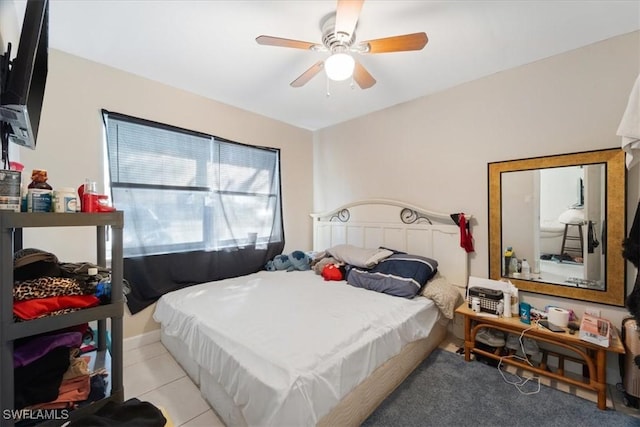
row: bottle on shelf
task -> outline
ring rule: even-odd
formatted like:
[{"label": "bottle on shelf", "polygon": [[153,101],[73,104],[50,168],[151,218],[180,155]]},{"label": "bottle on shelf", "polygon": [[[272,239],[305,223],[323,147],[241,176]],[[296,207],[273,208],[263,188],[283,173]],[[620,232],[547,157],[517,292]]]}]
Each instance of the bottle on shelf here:
[{"label": "bottle on shelf", "polygon": [[524,279],[529,279],[531,271],[530,266],[527,261],[527,260],[523,258],[521,268],[521,273]]},{"label": "bottle on shelf", "polygon": [[503,289],[503,317],[508,318],[512,317],[512,308],[511,293],[509,289],[505,289],[504,291]]},{"label": "bottle on shelf", "polygon": [[519,297],[518,288],[512,285],[510,295],[511,293],[511,310],[512,316],[518,316],[519,314]]},{"label": "bottle on shelf", "polygon": [[510,270],[510,261],[513,256],[513,250],[511,246],[508,246],[505,251],[503,261],[504,259],[504,264],[503,268],[504,274],[505,276],[509,276]]},{"label": "bottle on shelf", "polygon": [[511,276],[517,275],[519,272],[518,264],[518,259],[514,256],[513,255],[510,259],[510,265],[509,272]]},{"label": "bottle on shelf", "polygon": [[32,181],[27,188],[27,212],[52,212],[52,205],[53,189],[50,184],[47,183],[48,176],[47,175],[47,171],[42,169],[33,169],[31,177]]},{"label": "bottle on shelf", "polygon": [[77,194],[75,189],[70,187],[65,187],[57,190],[53,192],[53,211],[60,213],[75,213],[76,211]]}]

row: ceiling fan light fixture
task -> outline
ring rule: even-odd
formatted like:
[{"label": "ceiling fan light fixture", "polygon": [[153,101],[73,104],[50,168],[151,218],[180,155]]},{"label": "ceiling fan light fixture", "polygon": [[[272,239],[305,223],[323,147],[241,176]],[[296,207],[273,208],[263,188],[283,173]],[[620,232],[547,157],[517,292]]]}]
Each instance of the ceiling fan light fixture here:
[{"label": "ceiling fan light fixture", "polygon": [[355,65],[355,61],[351,55],[344,53],[335,53],[325,60],[324,68],[328,78],[335,81],[342,81],[351,77],[353,73]]}]

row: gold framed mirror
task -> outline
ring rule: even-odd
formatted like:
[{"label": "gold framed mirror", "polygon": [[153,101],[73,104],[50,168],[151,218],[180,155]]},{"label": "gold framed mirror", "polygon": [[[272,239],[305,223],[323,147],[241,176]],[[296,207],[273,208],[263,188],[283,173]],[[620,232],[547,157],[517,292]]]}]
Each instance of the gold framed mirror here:
[{"label": "gold framed mirror", "polygon": [[488,163],[489,231],[489,277],[496,280],[509,279],[519,290],[624,307],[626,293],[626,261],[622,255],[622,245],[626,231],[626,172],[624,152],[619,148]]}]

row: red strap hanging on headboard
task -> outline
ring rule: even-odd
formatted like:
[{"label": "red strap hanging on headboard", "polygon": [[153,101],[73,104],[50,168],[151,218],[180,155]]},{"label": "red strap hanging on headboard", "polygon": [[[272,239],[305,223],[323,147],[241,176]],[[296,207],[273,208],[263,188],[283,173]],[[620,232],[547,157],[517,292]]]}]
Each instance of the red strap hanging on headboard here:
[{"label": "red strap hanging on headboard", "polygon": [[471,233],[469,224],[466,220],[464,213],[460,213],[459,216],[460,238],[460,246],[465,249],[467,253],[474,252],[473,241],[473,237]]}]

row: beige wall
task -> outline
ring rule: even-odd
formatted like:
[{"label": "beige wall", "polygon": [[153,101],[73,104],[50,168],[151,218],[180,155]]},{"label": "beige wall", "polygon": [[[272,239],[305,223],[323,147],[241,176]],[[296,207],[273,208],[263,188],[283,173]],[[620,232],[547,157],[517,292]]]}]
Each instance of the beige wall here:
[{"label": "beige wall", "polygon": [[[103,127],[100,110],[104,109],[206,133],[244,143],[281,148],[281,158],[283,212],[285,225],[286,251],[311,249],[311,221],[308,215],[312,210],[312,136],[311,132],[179,90],[52,49],[49,56],[49,72],[36,151],[21,149],[19,155],[28,175],[33,168],[47,169],[52,187],[77,186],[87,178],[98,181],[100,191],[104,182]],[[36,247],[54,252],[63,261],[94,261],[95,230],[78,229],[31,229],[25,231],[25,247]],[[125,337],[132,336],[158,328],[151,318],[152,310],[148,309],[125,319]]]},{"label": "beige wall", "polygon": [[[400,199],[436,211],[474,214],[472,225],[476,252],[471,256],[470,271],[473,276],[488,277],[487,162],[615,147],[620,147],[620,138],[615,135],[634,82],[640,71],[640,32],[635,32],[467,83],[439,93],[396,106],[319,131],[314,136],[314,208],[323,211],[355,199],[375,197]],[[550,303],[572,308],[581,314],[586,307],[597,307],[618,326],[627,311],[622,308],[524,294],[525,299],[538,308]],[[628,171],[628,229],[639,198],[638,184],[640,167]],[[628,292],[632,289],[636,270],[628,263]]]},{"label": "beige wall", "polygon": [[9,42],[12,42],[12,57],[15,57],[16,51],[17,51],[16,40],[19,40],[20,30],[18,23],[17,13],[12,2],[4,1],[0,1],[0,54],[4,54],[7,50]]}]

